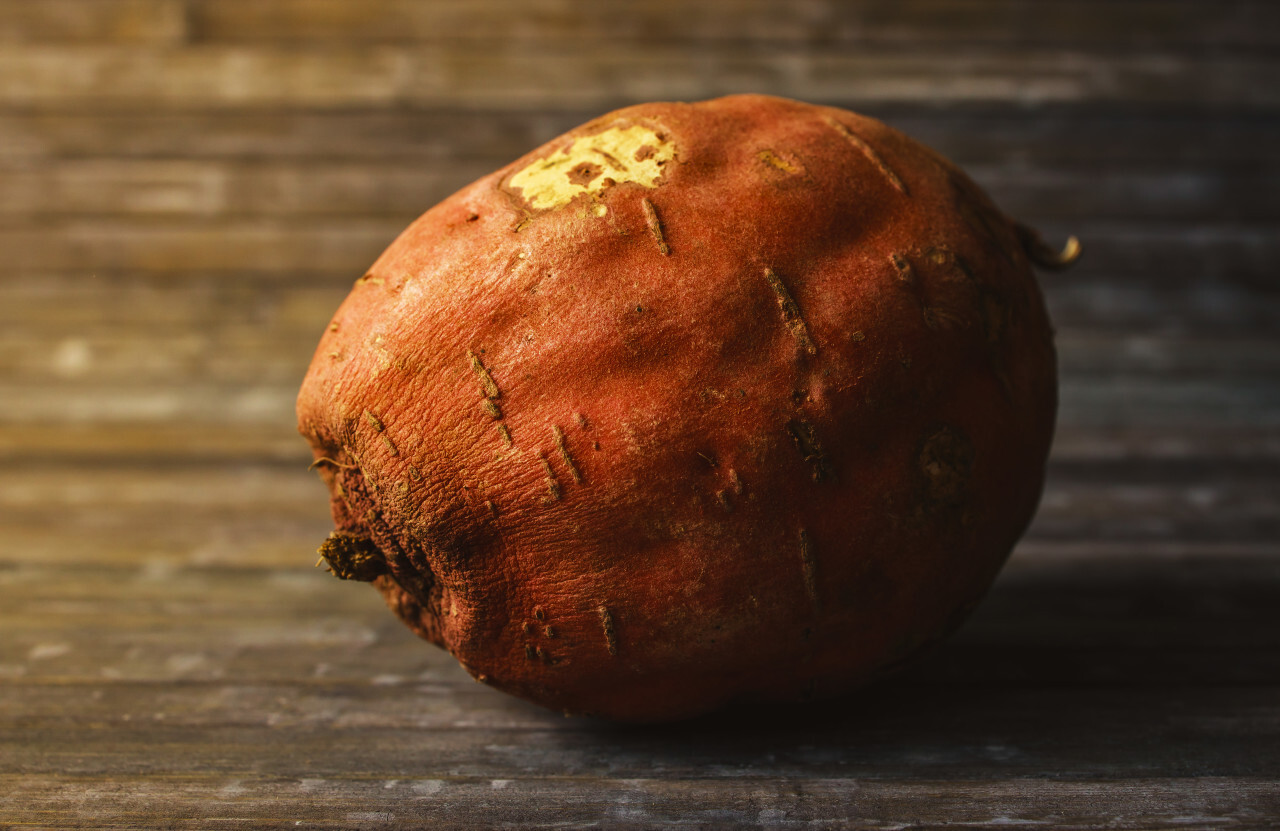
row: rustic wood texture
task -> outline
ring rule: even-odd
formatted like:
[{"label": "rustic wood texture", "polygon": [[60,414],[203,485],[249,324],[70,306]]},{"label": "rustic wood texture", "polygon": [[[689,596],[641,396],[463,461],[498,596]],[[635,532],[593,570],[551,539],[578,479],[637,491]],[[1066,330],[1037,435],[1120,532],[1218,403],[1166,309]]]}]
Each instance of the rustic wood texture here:
[{"label": "rustic wood texture", "polygon": [[[0,828],[937,827],[1280,828],[1280,153],[1280,5],[1264,0],[724,0],[704,3],[547,0],[0,0]],[[1058,333],[1063,398],[1048,485],[1038,517],[988,599],[962,631],[899,676],[849,698],[789,711],[736,710],[688,724],[643,729],[558,717],[473,683],[452,659],[403,630],[372,591],[339,583],[311,566],[328,526],[326,497],[293,426],[293,397],[320,332],[353,280],[413,217],[457,188],[603,110],[648,99],[698,99],[751,90],[861,109],[925,141],[962,164],[1008,210],[1055,240],[1077,233],[1087,252],[1077,269],[1042,279]]]}]

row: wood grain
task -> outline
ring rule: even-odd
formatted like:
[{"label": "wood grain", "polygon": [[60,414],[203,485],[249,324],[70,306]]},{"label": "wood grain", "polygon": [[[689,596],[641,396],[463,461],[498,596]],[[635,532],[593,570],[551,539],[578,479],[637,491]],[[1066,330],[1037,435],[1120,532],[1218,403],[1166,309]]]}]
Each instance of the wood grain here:
[{"label": "wood grain", "polygon": [[[903,0],[897,3],[782,0],[544,2],[375,0],[0,0],[0,828],[262,827],[794,828],[1053,827],[1125,829],[1280,826],[1280,232],[1279,5],[1259,0]],[[700,99],[737,91],[769,92],[866,111],[954,158],[1010,213],[1058,241],[1077,234],[1086,254],[1076,269],[1041,279],[1057,331],[1062,406],[1041,510],[985,601],[956,635],[906,670],[850,697],[793,708],[742,705],[711,717],[667,727],[621,727],[549,713],[472,682],[451,657],[405,631],[371,589],[338,582],[312,564],[330,525],[327,495],[294,428],[294,395],[318,337],[352,282],[409,221],[447,194],[604,110],[647,99]]]},{"label": "wood grain", "polygon": [[115,46],[0,45],[0,107],[35,109],[144,109],[156,105],[179,110],[244,107],[508,107],[525,110],[567,106],[602,110],[645,100],[688,100],[747,91],[864,106],[885,102],[992,103],[1013,100],[1028,104],[1063,103],[1118,106],[1135,100],[1152,109],[1177,106],[1264,112],[1280,104],[1280,72],[1268,58],[1234,52],[1202,58],[1119,52],[1092,54],[1018,47],[999,51],[958,48],[920,52],[886,47],[851,50],[816,45],[797,55],[708,43],[696,50],[663,42],[633,48],[623,43],[573,44],[552,50],[503,43],[476,50],[427,49],[381,44],[368,47],[301,47],[287,50],[247,45],[195,45],[175,51]]},{"label": "wood grain", "polygon": [[567,40],[729,41],[799,44],[888,42],[914,45],[961,42],[997,46],[1014,42],[1043,44],[1124,46],[1162,44],[1186,47],[1262,47],[1275,43],[1279,17],[1271,4],[1247,1],[1215,6],[1193,0],[1131,0],[1108,4],[1105,27],[1087,12],[1099,4],[1049,0],[1031,8],[1017,1],[969,3],[952,0],[917,0],[888,4],[852,4],[826,0],[748,0],[736,4],[704,3],[693,6],[673,0],[644,3],[606,2],[584,6],[550,2],[531,9],[512,0],[424,4],[403,0],[374,0],[357,10],[338,0],[285,0],[267,5],[246,0],[200,0],[190,5],[191,35],[198,40],[337,41],[546,41],[550,36]]}]

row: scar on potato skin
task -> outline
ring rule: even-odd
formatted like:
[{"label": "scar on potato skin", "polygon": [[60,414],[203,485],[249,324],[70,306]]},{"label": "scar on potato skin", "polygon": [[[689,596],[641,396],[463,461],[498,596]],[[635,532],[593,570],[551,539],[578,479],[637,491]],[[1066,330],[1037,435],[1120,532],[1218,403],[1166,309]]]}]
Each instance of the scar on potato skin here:
[{"label": "scar on potato skin", "polygon": [[668,257],[671,252],[668,244],[665,240],[662,224],[653,205],[649,199],[642,197],[641,204],[646,224],[651,234],[654,238],[661,254]]},{"label": "scar on potato skin", "polygon": [[794,174],[800,172],[796,165],[784,158],[780,156],[770,149],[760,150],[757,155],[760,161],[779,171],[790,174]]},{"label": "scar on potato skin", "polygon": [[562,489],[545,454],[539,453],[539,457],[545,472],[545,479],[548,490],[548,496],[543,499],[548,502],[555,502],[560,500],[562,493]]},{"label": "scar on potato skin", "polygon": [[815,557],[810,537],[805,529],[801,529],[798,534],[799,540],[799,549],[802,573],[806,592],[815,612],[820,611],[821,605],[818,593]]},{"label": "scar on potato skin", "polygon": [[764,267],[764,276],[774,293],[776,297],[784,322],[804,354],[811,356],[816,355],[817,349],[809,334],[807,327],[798,305],[782,280],[770,267]]},{"label": "scar on potato skin", "polygon": [[[573,136],[552,153],[531,163],[508,178],[501,187],[532,210],[541,211],[563,207],[582,194],[594,197],[610,187],[627,183],[646,188],[656,188],[664,177],[666,165],[675,159],[676,148],[667,138],[663,130],[646,124],[634,123],[609,127],[598,132]],[[604,176],[600,166],[602,162],[609,167],[609,175]]]},{"label": "scar on potato skin", "polygon": [[553,425],[552,429],[554,438],[561,457],[575,483],[581,483],[583,479],[582,475],[575,463],[567,447],[565,434],[559,426]]},{"label": "scar on potato skin", "polygon": [[904,283],[911,284],[915,281],[914,271],[910,263],[905,256],[897,252],[890,254],[890,259],[899,280]]},{"label": "scar on potato skin", "polygon": [[473,371],[479,380],[485,396],[490,399],[497,399],[501,397],[501,393],[493,378],[476,353],[468,349],[467,356]]},{"label": "scar on potato skin", "polygon": [[918,468],[925,479],[924,498],[929,505],[959,506],[965,501],[975,453],[970,439],[958,428],[951,425],[943,425],[932,432],[922,443],[917,458]]},{"label": "scar on potato skin", "polygon": [[817,437],[815,428],[809,423],[800,419],[792,419],[787,422],[787,429],[802,457],[811,466],[813,482],[821,482],[834,477],[834,469],[825,454]]},{"label": "scar on potato skin", "polygon": [[865,156],[889,182],[895,189],[905,195],[910,195],[905,183],[885,161],[867,142],[838,120],[828,116],[824,120]]},{"label": "scar on potato skin", "polygon": [[597,610],[600,618],[607,651],[609,655],[614,656],[618,655],[618,649],[614,619],[612,614],[607,606],[601,605]]}]

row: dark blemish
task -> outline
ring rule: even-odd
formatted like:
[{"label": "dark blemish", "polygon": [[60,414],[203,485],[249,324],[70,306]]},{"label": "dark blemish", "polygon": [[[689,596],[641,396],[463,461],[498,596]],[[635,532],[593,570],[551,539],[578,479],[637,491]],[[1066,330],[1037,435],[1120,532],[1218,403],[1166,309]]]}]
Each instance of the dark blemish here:
[{"label": "dark blemish", "polygon": [[982,293],[981,313],[983,329],[987,339],[988,343],[995,343],[1003,337],[1008,327],[1009,319],[1008,309],[1002,297],[992,289],[984,289]]},{"label": "dark blemish", "polygon": [[513,446],[513,439],[510,431],[505,424],[497,424],[498,431],[507,447]]},{"label": "dark blemish", "polygon": [[[625,172],[628,168],[621,163],[618,159],[606,151],[600,148],[591,148],[591,151],[605,159],[608,164],[616,170]],[[611,178],[603,184],[610,185],[617,184]]]},{"label": "dark blemish", "polygon": [[635,161],[642,162],[654,156],[657,152],[655,147],[646,143],[636,150],[634,157]]},{"label": "dark blemish", "polygon": [[953,426],[943,426],[925,440],[918,454],[918,466],[925,479],[925,495],[927,501],[935,504],[956,505],[964,502],[974,459],[974,450],[971,442],[965,434]]},{"label": "dark blemish", "polygon": [[889,256],[897,274],[899,280],[905,283],[912,283],[914,279],[914,273],[912,267],[905,257],[900,254],[895,252]]},{"label": "dark blemish", "polygon": [[477,221],[480,217],[478,213],[473,212],[468,215],[466,219],[468,223]]},{"label": "dark blemish", "polygon": [[536,655],[535,649],[532,645],[526,644],[524,648],[526,657],[527,659],[531,660],[535,659]]},{"label": "dark blemish", "polygon": [[543,633],[548,639],[552,639],[556,638],[557,634],[555,629],[551,626],[545,626]]},{"label": "dark blemish", "polygon": [[495,419],[502,419],[502,413],[500,407],[491,399],[485,398],[482,405],[488,415]]},{"label": "dark blemish", "polygon": [[524,622],[522,625],[522,630],[524,634],[532,634],[534,630],[534,625],[528,622]]},{"label": "dark blemish", "polygon": [[802,528],[799,532],[799,543],[802,573],[806,590],[815,613],[821,610],[821,606],[818,594],[817,585],[815,557],[810,539],[806,531]]},{"label": "dark blemish", "polygon": [[383,433],[380,437],[382,441],[390,453],[394,456],[398,455],[398,450],[388,436]]},{"label": "dark blemish", "polygon": [[817,483],[834,477],[834,470],[825,455],[818,440],[814,427],[805,421],[797,419],[793,419],[787,422],[787,428],[800,452],[803,459],[812,466],[812,480]]},{"label": "dark blemish", "polygon": [[369,424],[377,431],[381,432],[385,429],[383,424],[379,418],[368,410],[364,410],[364,415]]},{"label": "dark blemish", "polygon": [[545,620],[546,616],[544,608],[540,606],[535,606],[533,610],[533,614],[536,619],[540,621]]},{"label": "dark blemish", "polygon": [[575,185],[586,187],[603,172],[603,168],[599,165],[589,162],[584,161],[572,168],[567,174],[569,181]]}]

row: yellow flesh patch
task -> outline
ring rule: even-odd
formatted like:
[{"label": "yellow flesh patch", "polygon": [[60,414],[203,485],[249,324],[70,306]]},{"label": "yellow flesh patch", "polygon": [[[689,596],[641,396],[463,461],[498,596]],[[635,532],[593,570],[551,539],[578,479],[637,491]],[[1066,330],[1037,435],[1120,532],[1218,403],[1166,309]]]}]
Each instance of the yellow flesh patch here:
[{"label": "yellow flesh patch", "polygon": [[663,172],[663,166],[674,157],[675,147],[651,128],[641,125],[614,127],[599,133],[578,138],[569,146],[531,164],[510,178],[507,186],[520,189],[524,199],[535,209],[542,210],[561,207],[583,192],[595,194],[614,184],[632,182],[647,188],[655,188]]}]

